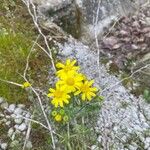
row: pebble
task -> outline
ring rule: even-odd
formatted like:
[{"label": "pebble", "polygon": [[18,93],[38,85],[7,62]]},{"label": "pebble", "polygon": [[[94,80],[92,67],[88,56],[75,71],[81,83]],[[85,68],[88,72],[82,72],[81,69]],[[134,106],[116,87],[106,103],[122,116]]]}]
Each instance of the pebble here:
[{"label": "pebble", "polygon": [[131,145],[129,145],[129,149],[132,150],[137,150],[137,147],[135,147]]},{"label": "pebble", "polygon": [[98,147],[96,145],[92,145],[91,148],[91,150],[98,150]]},{"label": "pebble", "polygon": [[6,102],[4,103],[2,103],[1,106],[2,109],[7,109],[8,107],[8,103]]},{"label": "pebble", "polygon": [[8,111],[10,112],[14,112],[16,106],[14,105],[16,104],[11,104],[10,106],[9,104]]},{"label": "pebble", "polygon": [[17,118],[15,119],[14,120],[16,124],[21,124],[23,120],[22,118]]},{"label": "pebble", "polygon": [[23,123],[17,128],[21,131],[27,130],[26,129],[27,127],[25,123]]},{"label": "pebble", "polygon": [[19,125],[15,125],[14,128],[17,129],[19,128]]},{"label": "pebble", "polygon": [[12,129],[11,127],[8,131],[8,137],[11,137],[14,131],[13,127]]},{"label": "pebble", "polygon": [[2,143],[1,146],[2,149],[5,150],[6,150],[8,145],[6,144],[8,143]]},{"label": "pebble", "polygon": [[11,137],[11,140],[14,141],[16,133],[14,132]]},{"label": "pebble", "polygon": [[0,117],[4,117],[5,115],[4,114],[0,114]]},{"label": "pebble", "polygon": [[8,119],[11,117],[8,115],[6,115],[5,118]]},{"label": "pebble", "polygon": [[32,148],[32,144],[31,141],[27,141],[26,147],[27,149],[31,149]]},{"label": "pebble", "polygon": [[30,118],[30,113],[28,111],[25,116],[26,118]]},{"label": "pebble", "polygon": [[14,118],[17,116],[15,114],[11,114],[11,117]]},{"label": "pebble", "polygon": [[18,104],[18,107],[21,108],[25,108],[25,105],[23,104]]},{"label": "pebble", "polygon": [[17,114],[15,115],[20,114],[21,114],[23,110],[20,108],[16,108],[14,112],[14,114]]},{"label": "pebble", "polygon": [[8,121],[5,123],[8,127],[11,123],[11,121]]},{"label": "pebble", "polygon": [[150,137],[147,137],[145,140],[145,142],[149,144],[150,146]]}]

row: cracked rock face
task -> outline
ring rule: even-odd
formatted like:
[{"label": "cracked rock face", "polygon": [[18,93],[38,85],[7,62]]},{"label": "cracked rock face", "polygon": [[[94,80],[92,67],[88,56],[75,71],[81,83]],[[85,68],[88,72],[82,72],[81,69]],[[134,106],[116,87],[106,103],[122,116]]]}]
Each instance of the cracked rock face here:
[{"label": "cracked rock face", "polygon": [[[73,1],[71,0],[39,0],[41,1],[37,0],[33,0],[33,3],[36,4],[38,10],[40,14],[44,14],[42,16],[44,15],[51,18],[48,19],[55,20],[56,18],[55,18],[57,15],[57,18],[61,17],[63,17],[65,14],[66,16],[66,8],[72,7],[72,5]],[[69,9],[67,11],[68,12],[71,10]],[[60,12],[62,13],[60,17],[60,13]]]}]

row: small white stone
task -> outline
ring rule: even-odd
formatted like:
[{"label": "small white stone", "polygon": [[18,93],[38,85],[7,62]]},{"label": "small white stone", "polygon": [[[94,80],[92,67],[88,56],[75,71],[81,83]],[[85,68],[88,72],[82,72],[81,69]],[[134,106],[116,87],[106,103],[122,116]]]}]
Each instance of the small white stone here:
[{"label": "small white stone", "polygon": [[92,145],[91,148],[91,150],[98,150],[98,147],[96,145]]},{"label": "small white stone", "polygon": [[23,110],[21,108],[17,108],[14,110],[14,114],[17,114],[15,115],[21,114]]},{"label": "small white stone", "polygon": [[8,115],[6,115],[5,118],[8,119],[11,117]]},{"label": "small white stone", "polygon": [[15,125],[14,128],[17,129],[19,128],[19,125]]},{"label": "small white stone", "polygon": [[16,124],[21,124],[23,120],[22,118],[17,118],[14,120]]},{"label": "small white stone", "polygon": [[129,149],[132,150],[137,150],[137,147],[135,147],[131,145],[129,145]]},{"label": "small white stone", "polygon": [[5,115],[1,113],[0,116],[0,117],[4,117]]},{"label": "small white stone", "polygon": [[25,123],[23,123],[17,128],[21,131],[27,130],[26,129],[27,127]]},{"label": "small white stone", "polygon": [[11,127],[8,131],[8,137],[11,137],[14,131],[13,127],[12,129]]},{"label": "small white stone", "polygon": [[10,106],[9,104],[8,110],[9,112],[13,112],[14,111],[16,106],[14,105],[16,104],[11,104]]},{"label": "small white stone", "polygon": [[150,143],[146,143],[144,146],[144,150],[145,148],[146,150],[150,147],[149,144]]},{"label": "small white stone", "polygon": [[11,121],[8,121],[5,123],[8,127],[11,123]]},{"label": "small white stone", "polygon": [[30,113],[28,111],[27,114],[25,116],[26,118],[30,118]]},{"label": "small white stone", "polygon": [[15,114],[11,114],[11,117],[14,118],[17,116]]},{"label": "small white stone", "polygon": [[147,143],[150,145],[150,137],[147,137],[145,141]]},{"label": "small white stone", "polygon": [[25,105],[23,104],[18,104],[18,107],[21,108],[25,108]]},{"label": "small white stone", "polygon": [[11,137],[11,140],[14,141],[16,133],[14,132]]},{"label": "small white stone", "polygon": [[102,140],[102,137],[100,135],[97,139],[97,140],[100,144]]},{"label": "small white stone", "polygon": [[2,143],[1,146],[2,149],[5,150],[6,150],[8,145],[6,144],[8,143]]},{"label": "small white stone", "polygon": [[8,107],[8,103],[6,102],[4,103],[2,103],[1,106],[2,109],[7,109]]},{"label": "small white stone", "polygon": [[31,149],[32,148],[32,144],[31,141],[27,141],[26,147],[27,149]]}]

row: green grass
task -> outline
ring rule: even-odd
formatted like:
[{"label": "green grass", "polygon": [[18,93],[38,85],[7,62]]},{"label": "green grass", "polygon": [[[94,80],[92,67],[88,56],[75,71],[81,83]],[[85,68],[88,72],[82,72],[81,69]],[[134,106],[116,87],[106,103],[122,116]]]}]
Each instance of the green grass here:
[{"label": "green grass", "polygon": [[[19,74],[23,74],[23,71],[25,67],[26,61],[26,59],[31,48],[33,44],[33,40],[35,40],[37,36],[37,33],[32,22],[31,18],[28,13],[25,6],[22,4],[20,0],[6,0],[4,1],[0,0],[0,54],[0,78],[6,80],[10,80],[19,83],[23,83],[24,81],[20,75]],[[0,82],[0,96],[5,98],[8,102],[14,102],[19,103],[21,102],[26,103],[28,99],[27,94],[24,90],[19,87],[12,85]],[[31,56],[30,65],[30,73],[31,77],[35,79],[37,74],[37,71],[41,71],[44,72],[42,68],[46,63],[49,64],[45,60],[43,55],[43,60],[40,58],[42,54],[39,52],[37,48],[34,49],[36,49],[35,53]],[[44,81],[41,79],[36,79],[38,81]]]}]

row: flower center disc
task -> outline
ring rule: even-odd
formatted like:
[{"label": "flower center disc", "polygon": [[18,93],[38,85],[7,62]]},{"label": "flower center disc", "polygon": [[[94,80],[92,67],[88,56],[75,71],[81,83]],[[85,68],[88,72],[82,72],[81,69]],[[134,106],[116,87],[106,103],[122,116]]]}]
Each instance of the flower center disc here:
[{"label": "flower center disc", "polygon": [[84,94],[85,93],[89,91],[89,87],[85,85],[84,84],[81,88],[81,90]]},{"label": "flower center disc", "polygon": [[63,93],[62,91],[56,91],[55,93],[55,97],[60,98],[62,97]]},{"label": "flower center disc", "polygon": [[66,82],[67,84],[71,86],[75,84],[73,83],[75,83],[73,78],[68,78]]}]

